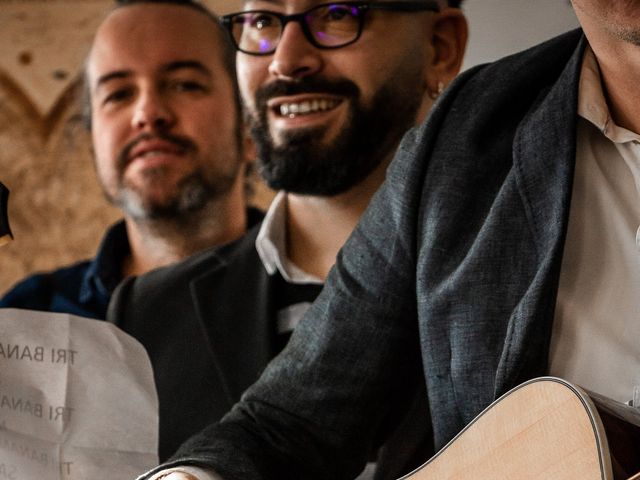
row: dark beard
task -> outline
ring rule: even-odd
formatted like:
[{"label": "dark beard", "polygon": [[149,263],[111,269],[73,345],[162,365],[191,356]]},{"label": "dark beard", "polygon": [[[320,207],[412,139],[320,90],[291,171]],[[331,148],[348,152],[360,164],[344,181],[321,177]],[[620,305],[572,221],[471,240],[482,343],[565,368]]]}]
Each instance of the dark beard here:
[{"label": "dark beard", "polygon": [[154,202],[144,201],[144,196],[131,186],[124,187],[115,201],[118,207],[132,217],[138,220],[169,220],[180,223],[191,218],[191,214],[201,211],[209,203],[225,196],[232,187],[237,173],[231,176],[217,178],[213,183],[206,180],[204,172],[198,169],[180,181],[175,195],[169,197],[163,202]]},{"label": "dark beard", "polygon": [[[277,82],[262,89],[255,95],[259,118],[248,114],[252,135],[258,149],[258,162],[260,173],[271,188],[299,194],[319,196],[333,196],[346,192],[369,176],[390,154],[397,145],[403,135],[413,124],[420,104],[421,96],[418,88],[404,90],[385,84],[375,95],[369,107],[362,106],[358,87],[348,80],[334,81],[305,79],[295,84]],[[330,144],[321,142],[325,127],[301,129],[287,135],[282,146],[275,147],[269,134],[266,101],[273,96],[298,93],[325,93],[345,96],[349,104],[349,112],[342,131]]]}]

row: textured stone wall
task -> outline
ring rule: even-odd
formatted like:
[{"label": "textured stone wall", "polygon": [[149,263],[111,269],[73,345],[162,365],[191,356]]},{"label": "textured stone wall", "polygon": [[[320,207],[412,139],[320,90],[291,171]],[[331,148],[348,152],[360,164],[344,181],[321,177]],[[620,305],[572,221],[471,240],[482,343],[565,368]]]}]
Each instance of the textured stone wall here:
[{"label": "textured stone wall", "polygon": [[[0,249],[0,293],[29,273],[50,269],[92,256],[106,227],[119,217],[118,211],[106,203],[95,178],[88,137],[79,120],[79,75],[95,29],[111,4],[111,0],[0,0],[0,179],[10,190],[9,215],[15,241]],[[208,5],[221,14],[239,7],[239,1],[211,0]],[[261,185],[257,185],[254,203],[265,208],[272,194]]]}]

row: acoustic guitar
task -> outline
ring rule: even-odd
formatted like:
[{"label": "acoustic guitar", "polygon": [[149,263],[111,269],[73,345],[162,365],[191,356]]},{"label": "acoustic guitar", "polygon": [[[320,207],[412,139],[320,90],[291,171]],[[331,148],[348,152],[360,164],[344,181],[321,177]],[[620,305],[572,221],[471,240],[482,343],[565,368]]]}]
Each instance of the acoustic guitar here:
[{"label": "acoustic guitar", "polygon": [[400,480],[516,480],[640,480],[640,410],[586,391],[561,379],[550,377],[542,377],[522,384],[495,401],[437,454],[423,465]]},{"label": "acoustic guitar", "polygon": [[0,246],[4,245],[14,238],[13,237],[9,226],[8,215],[8,201],[9,191],[0,181]]}]

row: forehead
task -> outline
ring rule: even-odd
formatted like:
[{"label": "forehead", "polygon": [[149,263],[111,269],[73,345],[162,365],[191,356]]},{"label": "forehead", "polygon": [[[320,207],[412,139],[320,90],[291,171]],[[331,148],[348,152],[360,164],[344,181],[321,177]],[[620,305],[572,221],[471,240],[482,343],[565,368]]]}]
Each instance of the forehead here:
[{"label": "forehead", "polygon": [[196,60],[206,65],[222,62],[222,51],[219,34],[211,19],[201,13],[190,8],[173,5],[155,4],[139,4],[114,10],[101,25],[96,34],[87,65],[89,75],[92,80],[110,70],[125,70],[138,71],[158,68],[169,63],[185,59]]},{"label": "forehead", "polygon": [[249,0],[244,2],[244,10],[263,9],[272,9],[290,12],[296,12],[304,10],[323,3],[329,3],[329,0]]},{"label": "forehead", "polygon": [[[331,3],[331,0],[245,0],[243,3],[243,10],[253,10],[266,9],[270,10],[285,11],[289,13],[303,11],[320,4]],[[371,3],[375,3],[379,0],[371,0]],[[446,4],[444,0],[441,3]],[[397,0],[389,0],[393,2]]]}]

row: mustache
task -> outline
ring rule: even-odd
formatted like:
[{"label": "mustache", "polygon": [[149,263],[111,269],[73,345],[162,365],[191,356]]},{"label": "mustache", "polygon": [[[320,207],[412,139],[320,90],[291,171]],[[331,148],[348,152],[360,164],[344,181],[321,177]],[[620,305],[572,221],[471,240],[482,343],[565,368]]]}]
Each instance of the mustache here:
[{"label": "mustache", "polygon": [[172,144],[187,152],[191,151],[193,152],[197,151],[197,145],[191,140],[185,137],[163,133],[154,134],[148,133],[143,133],[125,145],[120,152],[117,159],[117,168],[121,173],[130,161],[130,155],[132,150],[141,142],[155,140],[161,140]]},{"label": "mustache", "polygon": [[329,80],[325,78],[313,76],[294,81],[276,80],[258,89],[255,96],[256,100],[256,104],[260,109],[265,108],[268,100],[274,97],[309,93],[312,94],[322,93],[356,98],[360,96],[360,91],[356,84],[346,79]]}]

